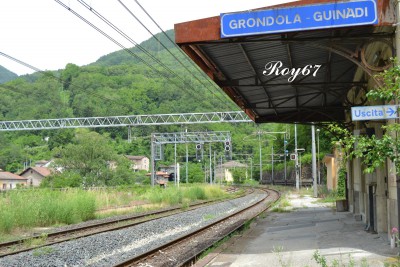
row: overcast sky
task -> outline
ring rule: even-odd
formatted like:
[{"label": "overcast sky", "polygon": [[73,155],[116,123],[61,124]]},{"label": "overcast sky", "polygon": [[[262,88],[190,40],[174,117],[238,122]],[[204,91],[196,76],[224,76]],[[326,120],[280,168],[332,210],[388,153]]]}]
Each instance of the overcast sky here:
[{"label": "overcast sky", "polygon": [[[0,51],[43,70],[52,70],[63,69],[67,63],[73,63],[82,66],[95,61],[101,56],[121,49],[113,43],[86,24],[54,0],[0,0]],[[165,30],[172,29],[175,23],[213,16],[228,12],[247,10],[292,1],[294,0],[205,0],[199,1],[185,0],[137,0],[161,26]],[[139,43],[151,37],[135,20],[117,0],[82,0],[104,17],[120,28],[135,41]],[[132,47],[133,45],[112,32],[92,13],[76,0],[59,0],[63,3],[92,23],[115,38],[126,47]],[[136,4],[134,0],[121,0],[134,14],[140,18],[149,29],[155,33],[159,31],[144,14]],[[0,65],[19,75],[34,72],[30,69],[12,61],[0,55]]]}]

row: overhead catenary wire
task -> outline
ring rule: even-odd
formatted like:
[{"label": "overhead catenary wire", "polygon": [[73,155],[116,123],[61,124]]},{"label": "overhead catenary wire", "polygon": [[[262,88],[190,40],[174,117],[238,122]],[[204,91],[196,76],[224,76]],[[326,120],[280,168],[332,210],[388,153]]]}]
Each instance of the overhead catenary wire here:
[{"label": "overhead catenary wire", "polygon": [[[67,83],[60,78],[55,76],[55,75],[48,71],[44,71],[38,68],[23,61],[9,55],[5,53],[0,51],[0,55],[31,69],[44,75],[57,80],[63,84],[65,84]],[[92,92],[84,92],[86,93],[93,96],[100,98],[103,100],[117,103],[118,105],[119,103],[112,99],[96,94]],[[86,88],[79,86],[74,85],[76,84],[70,83],[70,85],[72,85],[78,88],[79,89],[86,89]]]},{"label": "overhead catenary wire", "polygon": [[[210,83],[210,85],[217,89],[221,89],[214,83],[213,83],[205,73],[199,69],[199,67],[191,60],[189,58],[182,50],[166,33],[162,28],[155,20],[139,2],[140,1],[134,0],[135,2],[141,9],[150,19],[170,42],[180,53],[186,61],[194,67],[198,73]],[[227,97],[226,97],[229,101],[229,102],[233,104],[236,109],[238,107]],[[181,61],[177,61],[182,65],[184,65]]]},{"label": "overhead catenary wire", "polygon": [[[138,59],[143,63],[161,76],[162,76],[168,80],[172,83],[179,87],[179,84],[168,76],[164,74],[160,71],[158,70],[148,62],[143,59],[132,51],[113,38],[98,27],[86,19],[78,13],[65,4],[59,0],[55,0],[56,2],[65,8],[80,19],[100,33],[108,39],[115,43],[116,44],[131,55]],[[195,89],[191,85],[186,83],[181,77],[177,75],[173,72],[169,72],[177,77],[186,85],[181,89],[183,89],[187,91],[195,98],[200,101],[204,100],[202,98],[201,100],[199,95],[194,93]],[[191,87],[192,91],[188,90],[185,86]],[[89,7],[89,10],[93,10],[93,8]],[[206,103],[212,107],[210,103]],[[112,27],[111,25],[108,26]],[[173,108],[175,109],[174,105]]]},{"label": "overhead catenary wire", "polygon": [[[177,76],[178,75],[161,61],[158,59],[147,50],[138,43],[131,38],[116,26],[108,20],[93,8],[85,2],[82,0],[76,0],[80,3],[93,13],[104,22],[113,29],[134,45],[134,46],[138,48],[153,60],[157,63],[159,64],[169,72],[172,74]],[[134,54],[138,57],[141,57],[136,54]],[[144,61],[142,58],[141,59]]]},{"label": "overhead catenary wire", "polygon": [[[164,45],[154,33],[150,31],[136,15],[120,0],[117,0],[137,22],[149,33],[150,33],[153,38],[158,41],[165,50],[181,65],[197,80],[204,85],[204,84],[198,77],[193,75],[187,67],[187,66],[182,63],[170,50],[169,48]],[[217,95],[213,92],[206,86],[204,87],[223,103],[226,104],[225,100],[223,100]],[[232,108],[228,105],[227,106],[228,108]],[[77,0],[79,1],[81,0]]]}]

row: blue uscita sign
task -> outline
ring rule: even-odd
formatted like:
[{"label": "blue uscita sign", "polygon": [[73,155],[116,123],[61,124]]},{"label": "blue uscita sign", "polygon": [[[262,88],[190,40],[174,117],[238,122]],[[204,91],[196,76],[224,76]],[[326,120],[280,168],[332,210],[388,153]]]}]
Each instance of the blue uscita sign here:
[{"label": "blue uscita sign", "polygon": [[381,106],[365,106],[351,107],[352,120],[354,121],[373,120],[392,119],[399,118],[398,114],[397,109],[398,111],[399,106],[393,105],[383,105]]},{"label": "blue uscita sign", "polygon": [[221,14],[221,38],[263,34],[276,33],[306,30],[354,26],[369,25],[378,23],[377,9],[375,0],[361,0],[357,1],[340,2],[293,7],[234,13],[229,13]]}]

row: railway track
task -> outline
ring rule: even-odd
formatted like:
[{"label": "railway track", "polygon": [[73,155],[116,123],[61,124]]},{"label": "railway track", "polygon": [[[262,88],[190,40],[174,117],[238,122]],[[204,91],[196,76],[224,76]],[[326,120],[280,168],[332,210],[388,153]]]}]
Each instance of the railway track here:
[{"label": "railway track", "polygon": [[218,220],[213,223],[191,232],[167,243],[161,245],[146,252],[114,265],[114,267],[139,266],[188,266],[192,264],[196,261],[197,256],[217,242],[235,231],[244,225],[249,220],[257,216],[262,212],[266,210],[275,202],[279,199],[280,193],[274,190],[268,189],[261,189],[267,193],[265,197],[250,206]]},{"label": "railway track", "polygon": [[[123,218],[113,219],[82,226],[78,226],[71,229],[64,230],[32,236],[27,238],[12,241],[8,242],[0,243],[0,258],[11,255],[60,243],[79,238],[86,237],[97,234],[122,229],[158,219],[164,217],[172,216],[183,211],[181,207],[174,207],[172,208],[164,209],[156,211],[148,212],[136,215],[128,216]],[[185,211],[191,210],[210,205],[226,200],[227,199],[221,200],[205,201],[190,205]],[[240,190],[236,187],[230,187],[225,190],[229,193],[234,193]],[[247,190],[245,194],[250,194],[253,190]]]}]

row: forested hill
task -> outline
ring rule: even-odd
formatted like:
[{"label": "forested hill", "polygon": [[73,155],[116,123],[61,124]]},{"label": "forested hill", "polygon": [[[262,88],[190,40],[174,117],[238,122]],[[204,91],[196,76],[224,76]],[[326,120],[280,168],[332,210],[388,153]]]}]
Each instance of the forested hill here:
[{"label": "forested hill", "polygon": [[12,72],[0,65],[0,84],[7,82],[14,79],[18,77],[18,75]]},{"label": "forested hill", "polygon": [[[168,53],[164,47],[171,49],[174,54],[179,54],[174,45],[168,39],[175,40],[175,35],[173,30],[169,30],[165,32],[169,38],[169,39],[162,33],[155,34],[155,38],[151,38],[139,44],[141,48],[137,47],[131,48],[130,50],[135,53],[139,53],[139,55],[143,56],[143,52],[142,48],[150,52],[155,56],[159,57],[163,55],[160,59],[161,60],[171,61],[167,55]],[[134,64],[140,62],[140,60],[132,56],[124,50],[120,50],[101,57],[92,65],[97,65],[108,66],[122,64]],[[162,45],[157,40],[157,39],[161,41]]]},{"label": "forested hill", "polygon": [[[129,48],[130,53],[123,50],[103,56],[93,63],[86,66],[78,66],[71,63],[61,70],[20,76],[0,86],[0,120],[18,120],[75,117],[115,116],[119,115],[150,114],[183,113],[238,110],[237,106],[233,104],[219,88],[204,77],[202,72],[184,57],[177,48],[161,33],[156,35],[163,45],[153,38],[141,43],[141,47]],[[52,131],[15,132],[0,134],[0,168],[14,172],[23,169],[23,162],[53,158],[58,148],[76,142],[76,134],[79,130],[50,130]],[[152,132],[182,131],[183,127],[179,125],[160,127],[140,127],[132,128],[132,134],[137,140],[127,144],[127,128],[114,128],[96,129],[111,145],[118,154],[143,155],[150,156],[148,135]],[[213,124],[209,125],[187,125],[188,131],[229,131],[233,133],[234,152],[244,155],[258,154],[257,140],[251,137],[259,129],[251,124],[230,125],[226,124]],[[265,131],[284,131],[284,126],[261,125]],[[310,145],[309,135],[305,133],[298,142],[305,148]],[[170,156],[173,150],[165,149],[165,163],[171,160]],[[173,41],[174,34],[172,30],[166,32]],[[282,144],[284,140],[280,136],[275,142]],[[188,152],[195,155],[195,148],[190,147]],[[265,146],[265,154],[270,149]],[[177,57],[184,65],[179,64]],[[182,148],[178,146],[178,154]],[[291,149],[291,142],[287,148]],[[269,141],[268,146],[273,145]]]},{"label": "forested hill", "polygon": [[[177,62],[154,37],[140,44],[157,62],[136,47],[130,49],[131,53],[121,50],[102,57],[97,62],[81,67],[69,63],[65,69],[45,74],[26,75],[7,84],[8,88],[0,87],[0,119],[5,120],[74,117],[107,116],[137,114],[152,114],[213,111],[224,111],[238,108],[223,95],[221,90],[204,79],[201,75],[166,38],[163,34],[156,35],[170,51],[184,63],[189,72]],[[167,32],[171,39],[174,40],[173,30]]]}]

